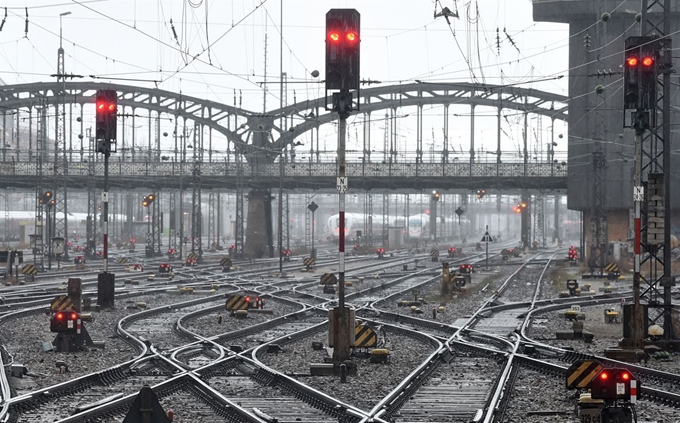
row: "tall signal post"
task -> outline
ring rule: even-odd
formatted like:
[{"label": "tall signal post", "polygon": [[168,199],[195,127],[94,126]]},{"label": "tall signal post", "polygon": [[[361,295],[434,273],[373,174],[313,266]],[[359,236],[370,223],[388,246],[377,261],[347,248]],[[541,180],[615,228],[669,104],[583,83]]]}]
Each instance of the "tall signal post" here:
[{"label": "tall signal post", "polygon": [[[624,83],[624,126],[635,129],[635,161],[633,198],[635,211],[634,282],[634,302],[624,314],[624,339],[621,346],[643,348],[649,325],[662,323],[666,344],[673,338],[671,289],[676,284],[671,274],[670,234],[671,224],[670,171],[671,136],[670,129],[670,76],[673,71],[670,21],[671,13],[671,0],[642,0],[640,37],[628,37],[625,41]],[[641,274],[641,266],[649,262],[649,273],[646,277]],[[658,276],[658,267],[663,268],[662,275]],[[647,304],[642,304],[641,299],[646,299]],[[657,96],[661,87],[661,97]]]},{"label": "tall signal post", "polygon": [[109,184],[108,177],[109,159],[111,152],[116,152],[117,106],[117,94],[115,90],[98,90],[96,94],[96,130],[95,134],[97,149],[97,153],[104,154],[104,189],[102,194],[103,212],[102,218],[103,228],[103,257],[104,261],[103,272],[98,274],[98,304],[103,307],[113,307],[114,303],[114,293],[115,275],[108,272],[108,196]]},{"label": "tall signal post", "polygon": [[[346,165],[345,152],[346,120],[352,111],[358,110],[360,74],[360,14],[354,9],[331,9],[326,15],[326,77],[325,81],[326,101],[326,109],[328,109],[328,92],[332,91],[332,101],[330,109],[339,115],[337,152],[339,165],[336,189],[339,195],[339,267],[338,288],[339,306],[330,311],[330,341],[334,343],[333,360],[334,368],[344,379],[343,365],[350,357],[351,337],[354,332],[354,322],[349,307],[345,307],[345,262],[344,258],[345,238],[345,196],[348,192],[348,182],[345,170]],[[357,103],[353,104],[353,90],[357,93]]]}]

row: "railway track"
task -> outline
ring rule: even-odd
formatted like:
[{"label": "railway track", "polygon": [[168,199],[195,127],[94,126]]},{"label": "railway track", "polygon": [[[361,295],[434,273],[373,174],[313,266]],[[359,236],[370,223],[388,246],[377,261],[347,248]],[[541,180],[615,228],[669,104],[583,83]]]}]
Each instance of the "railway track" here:
[{"label": "railway track", "polygon": [[[173,282],[155,281],[125,295],[166,291],[180,279],[200,290],[220,283],[219,294],[202,298],[177,296],[172,304],[140,311],[118,322],[119,337],[126,339],[137,351],[135,359],[50,387],[2,402],[5,416],[8,411],[19,421],[40,421],[79,422],[120,422],[141,384],[150,383],[165,408],[172,408],[181,421],[197,419],[261,422],[270,421],[345,422],[376,421],[501,421],[520,412],[521,394],[529,389],[527,381],[539,374],[561,386],[567,365],[584,354],[570,353],[519,335],[517,331],[550,307],[568,307],[578,301],[585,305],[589,299],[541,299],[541,276],[551,261],[550,254],[535,257],[522,264],[518,273],[500,285],[476,286],[469,299],[485,298],[476,312],[463,319],[457,301],[450,302],[436,320],[427,315],[414,315],[395,306],[398,299],[434,289],[439,280],[439,268],[389,272],[411,258],[397,258],[393,262],[371,263],[356,272],[374,273],[384,269],[384,278],[358,283],[348,291],[347,301],[361,308],[356,314],[385,334],[392,361],[390,365],[359,363],[359,373],[344,387],[336,377],[310,377],[308,364],[321,361],[326,352],[312,352],[311,342],[327,343],[327,309],[336,298],[318,293],[318,275],[275,280],[268,277],[273,268],[224,273],[209,266],[183,269]],[[228,320],[225,312],[222,326],[216,323],[217,314],[224,310],[224,287],[233,292],[267,296],[275,315],[253,315],[243,321]],[[675,380],[659,370],[657,376],[642,366],[640,379],[658,377],[658,384],[643,392],[642,399],[661,401],[680,407]],[[45,306],[51,294],[24,287],[9,295],[7,306],[20,308],[22,296]],[[534,344],[544,357],[523,355],[524,345]],[[599,296],[592,301],[619,301],[622,295]],[[539,422],[541,417],[526,416],[525,422]],[[1,357],[5,365],[12,356],[3,351]],[[36,308],[19,312],[24,315],[41,312]],[[519,264],[501,265],[502,273]],[[333,260],[316,267],[333,266]],[[465,262],[480,259],[469,256]],[[291,263],[291,271],[300,263]],[[2,398],[10,398],[9,390]]]}]

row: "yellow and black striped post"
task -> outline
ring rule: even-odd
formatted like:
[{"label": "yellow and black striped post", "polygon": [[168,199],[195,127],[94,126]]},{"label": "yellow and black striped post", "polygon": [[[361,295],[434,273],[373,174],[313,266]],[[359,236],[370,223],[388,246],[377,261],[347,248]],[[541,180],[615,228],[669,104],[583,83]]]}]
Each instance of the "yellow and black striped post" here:
[{"label": "yellow and black striped post", "polygon": [[375,348],[377,345],[377,335],[375,331],[370,327],[366,325],[360,325],[355,327],[355,337],[354,348]]},{"label": "yellow and black striped post", "polygon": [[604,367],[598,360],[581,360],[571,365],[565,374],[566,380],[566,389],[585,389],[589,388],[591,382]]},{"label": "yellow and black striped post", "polygon": [[239,295],[232,295],[226,302],[226,310],[230,311],[241,310],[247,310],[250,304],[246,301],[246,297]]}]

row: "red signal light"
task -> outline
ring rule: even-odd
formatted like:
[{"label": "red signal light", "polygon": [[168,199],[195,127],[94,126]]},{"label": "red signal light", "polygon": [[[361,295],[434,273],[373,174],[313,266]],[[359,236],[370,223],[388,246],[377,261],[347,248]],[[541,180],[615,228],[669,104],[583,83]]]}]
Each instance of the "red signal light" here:
[{"label": "red signal light", "polygon": [[630,379],[630,375],[626,372],[623,372],[621,375],[622,380],[627,381]]},{"label": "red signal light", "polygon": [[346,34],[346,39],[351,43],[358,41],[359,37],[358,33],[354,32],[355,31],[351,31]]},{"label": "red signal light", "polygon": [[103,111],[105,108],[106,104],[104,102],[101,102],[97,103],[96,107],[98,111]]},{"label": "red signal light", "polygon": [[111,112],[115,111],[116,109],[116,105],[114,104],[109,104],[108,107],[108,111]]},{"label": "red signal light", "polygon": [[600,378],[603,380],[607,380],[609,377],[609,376],[607,372],[603,372],[600,374]]},{"label": "red signal light", "polygon": [[57,320],[62,320],[64,318],[64,314],[62,312],[58,312],[60,313],[57,313],[55,317],[56,317]]},{"label": "red signal light", "polygon": [[647,56],[643,58],[642,61],[643,66],[648,67],[652,66],[654,64],[654,60],[653,57]]},{"label": "red signal light", "polygon": [[630,67],[634,67],[638,65],[639,61],[637,57],[633,56],[626,58],[626,64]]},{"label": "red signal light", "polygon": [[246,297],[246,302],[250,302],[251,301],[251,297],[249,296]]},{"label": "red signal light", "polygon": [[72,314],[71,312],[70,319],[71,320],[77,320],[77,316],[78,317],[76,313],[74,311]]},{"label": "red signal light", "polygon": [[329,41],[330,40],[334,42],[338,42],[340,40],[340,36],[339,32],[335,31],[333,31],[328,34]]}]

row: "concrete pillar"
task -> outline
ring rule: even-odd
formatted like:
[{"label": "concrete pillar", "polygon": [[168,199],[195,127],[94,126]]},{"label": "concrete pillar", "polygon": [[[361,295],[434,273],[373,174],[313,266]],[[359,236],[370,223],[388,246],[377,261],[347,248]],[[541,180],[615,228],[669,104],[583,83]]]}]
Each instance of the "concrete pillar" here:
[{"label": "concrete pillar", "polygon": [[246,237],[244,251],[246,256],[252,258],[273,257],[273,232],[272,223],[271,194],[266,190],[251,190],[247,196],[248,202],[248,207]]}]

